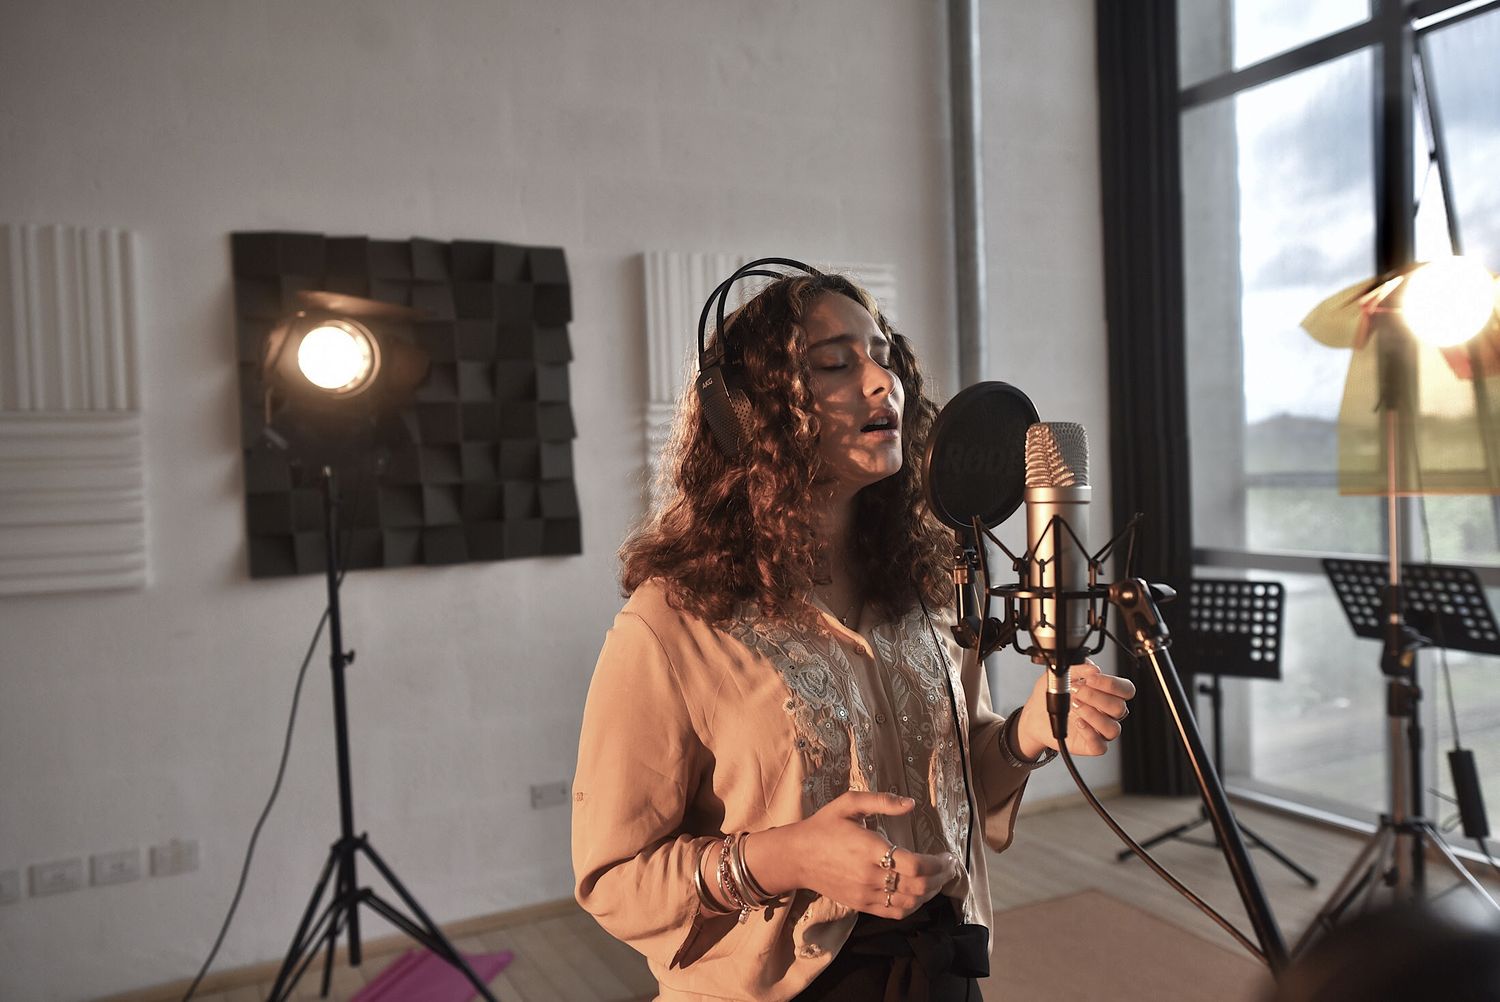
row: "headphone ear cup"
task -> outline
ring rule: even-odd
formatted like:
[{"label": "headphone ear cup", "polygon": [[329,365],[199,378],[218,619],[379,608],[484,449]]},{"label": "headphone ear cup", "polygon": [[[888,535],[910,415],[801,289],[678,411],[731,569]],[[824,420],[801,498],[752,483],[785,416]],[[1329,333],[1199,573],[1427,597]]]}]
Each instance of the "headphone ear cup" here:
[{"label": "headphone ear cup", "polygon": [[753,425],[752,406],[736,372],[727,366],[714,365],[700,371],[696,381],[696,388],[701,410],[713,436],[722,452],[732,459],[742,459],[747,451]]}]

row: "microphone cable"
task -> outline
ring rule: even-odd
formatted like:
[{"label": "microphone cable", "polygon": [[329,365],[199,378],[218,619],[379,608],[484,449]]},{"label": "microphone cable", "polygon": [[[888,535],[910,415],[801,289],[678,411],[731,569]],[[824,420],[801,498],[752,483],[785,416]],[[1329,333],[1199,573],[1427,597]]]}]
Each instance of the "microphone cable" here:
[{"label": "microphone cable", "polygon": [[[969,769],[967,751],[967,735],[962,733],[959,711],[945,646],[940,641],[924,599],[919,594],[918,599],[924,614],[924,620],[933,639],[950,700],[955,739],[960,757],[960,773],[965,789],[967,813],[967,823],[965,839],[965,866],[966,876],[972,872],[972,836],[976,821],[976,807],[969,782]],[[984,683],[982,660],[979,664],[981,683]],[[960,660],[960,673],[963,668]]]},{"label": "microphone cable", "polygon": [[[305,676],[329,618],[331,607],[325,605],[300,664],[295,683],[279,761],[271,792],[253,828],[232,899],[212,947],[180,1002],[190,1002],[212,965],[232,923],[244,891],[260,834],[278,797],[286,772]],[[339,556],[335,589],[340,589],[347,570],[347,553],[354,522],[360,511],[357,507],[343,531],[339,549],[345,551]],[[367,470],[363,470],[356,486],[356,504],[362,495]]]}]

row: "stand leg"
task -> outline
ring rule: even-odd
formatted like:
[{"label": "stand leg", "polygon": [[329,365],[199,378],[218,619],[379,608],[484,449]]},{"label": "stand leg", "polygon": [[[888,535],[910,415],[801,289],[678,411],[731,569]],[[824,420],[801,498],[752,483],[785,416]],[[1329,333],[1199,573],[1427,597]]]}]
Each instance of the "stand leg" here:
[{"label": "stand leg", "polygon": [[1439,850],[1453,872],[1479,896],[1482,901],[1500,912],[1500,906],[1473,874],[1467,870],[1435,828],[1429,822],[1418,822],[1425,835]]},{"label": "stand leg", "polygon": [[[1178,838],[1208,822],[1207,813],[1200,813],[1199,817],[1193,820],[1163,831],[1139,843],[1143,849],[1149,849],[1163,842]],[[1116,861],[1124,861],[1135,857],[1134,851],[1128,848],[1116,853]]]},{"label": "stand leg", "polygon": [[1323,907],[1309,924],[1295,946],[1294,953],[1299,954],[1320,934],[1333,926],[1362,891],[1370,889],[1386,864],[1387,857],[1394,848],[1394,831],[1383,825],[1367,842],[1338,884]]},{"label": "stand leg", "polygon": [[496,1002],[488,988],[476,975],[462,956],[450,943],[436,924],[407,890],[396,875],[362,835],[359,846],[388,883],[415,916],[438,949],[434,951],[441,955],[464,975],[487,1002]]},{"label": "stand leg", "polygon": [[[309,946],[306,940],[329,880],[339,859],[338,846],[336,845],[331,851],[298,926],[291,944],[269,995],[270,1000],[279,999],[281,991],[290,989],[295,980],[288,984],[288,978]],[[329,908],[337,905],[337,899]]]},{"label": "stand leg", "polygon": [[1241,822],[1240,829],[1251,841],[1254,847],[1262,848],[1274,858],[1296,874],[1310,887],[1316,887],[1318,882],[1316,877],[1292,860],[1269,842]]}]

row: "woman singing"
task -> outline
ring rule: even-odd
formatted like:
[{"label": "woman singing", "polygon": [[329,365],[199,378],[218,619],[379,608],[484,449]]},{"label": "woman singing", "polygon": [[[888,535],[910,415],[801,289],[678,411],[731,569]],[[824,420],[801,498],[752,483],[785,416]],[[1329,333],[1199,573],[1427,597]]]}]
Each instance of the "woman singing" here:
[{"label": "woman singing", "polygon": [[[1041,678],[1024,705],[1005,718],[993,712],[981,664],[951,640],[950,537],[926,511],[918,468],[934,413],[908,341],[893,329],[868,293],[844,277],[814,272],[774,280],[716,331],[741,357],[750,403],[740,450],[717,442],[691,390],[679,411],[663,501],[622,548],[625,605],[605,639],[586,702],[575,783],[572,841],[577,899],[605,929],[646,956],[665,1000],[979,1000],[976,978],[988,975],[990,900],[984,848],[1005,849],[1028,773],[1055,754]],[[1073,755],[1100,755],[1120,732],[1134,685],[1088,664],[1074,668],[1068,747]]]}]

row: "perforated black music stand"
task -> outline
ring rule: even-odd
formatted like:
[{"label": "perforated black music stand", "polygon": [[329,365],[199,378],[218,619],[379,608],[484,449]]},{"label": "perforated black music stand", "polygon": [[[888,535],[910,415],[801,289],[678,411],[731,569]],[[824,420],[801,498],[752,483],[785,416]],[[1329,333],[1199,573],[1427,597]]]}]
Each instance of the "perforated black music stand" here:
[{"label": "perforated black music stand", "polygon": [[[1197,682],[1196,692],[1210,697],[1215,767],[1222,769],[1223,755],[1221,676],[1279,680],[1283,630],[1284,588],[1279,582],[1196,578],[1191,583],[1189,630],[1178,633],[1178,647],[1183,653],[1183,663],[1195,676],[1208,675],[1212,683]],[[1317,886],[1316,877],[1242,822],[1238,826],[1253,848],[1260,847],[1311,886]],[[1180,839],[1211,820],[1206,807],[1200,805],[1199,817],[1163,831],[1140,843],[1146,849],[1168,840]],[[1134,854],[1128,849],[1116,854],[1121,862]],[[1215,843],[1189,842],[1217,848]]]},{"label": "perforated black music stand", "polygon": [[[1428,642],[1423,645],[1451,650],[1500,655],[1500,630],[1477,575],[1472,569],[1460,566],[1425,564],[1402,564],[1402,619]],[[1385,564],[1377,561],[1328,558],[1321,562],[1353,630],[1358,636],[1383,640],[1383,594],[1387,573]]]}]

